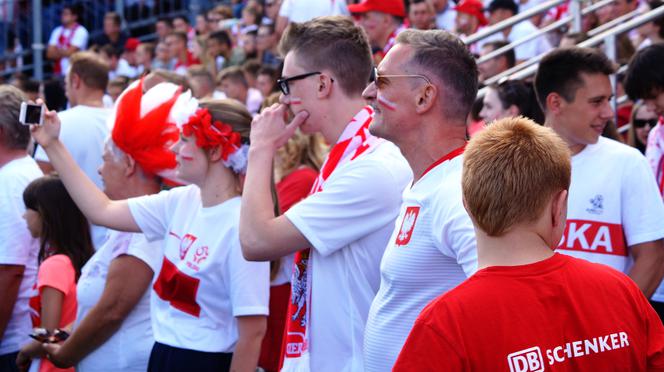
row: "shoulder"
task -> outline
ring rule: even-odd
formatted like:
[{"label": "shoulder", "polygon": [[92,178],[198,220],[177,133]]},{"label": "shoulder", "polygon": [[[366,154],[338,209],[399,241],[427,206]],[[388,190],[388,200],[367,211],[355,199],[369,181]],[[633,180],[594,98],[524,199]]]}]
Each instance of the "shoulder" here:
[{"label": "shoulder", "polygon": [[377,145],[376,149],[366,155],[362,156],[346,165],[343,173],[351,173],[369,179],[375,179],[376,182],[388,178],[401,183],[405,183],[412,179],[412,172],[409,165],[397,147],[392,143],[388,141],[384,141]]},{"label": "shoulder", "polygon": [[622,160],[625,161],[632,161],[636,160],[641,161],[646,159],[637,149],[612,139],[600,136],[600,137],[596,145],[595,143],[596,151],[603,157],[610,157],[618,161]]},{"label": "shoulder", "polygon": [[40,270],[57,270],[58,272],[69,269],[73,270],[73,265],[69,257],[63,254],[57,254],[50,256],[43,261],[40,265]]}]

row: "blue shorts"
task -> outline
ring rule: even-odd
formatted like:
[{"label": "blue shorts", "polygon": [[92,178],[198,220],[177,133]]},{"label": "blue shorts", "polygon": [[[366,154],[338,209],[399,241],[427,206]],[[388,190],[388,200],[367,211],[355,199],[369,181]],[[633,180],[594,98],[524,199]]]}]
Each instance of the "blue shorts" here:
[{"label": "blue shorts", "polygon": [[204,352],[193,350],[174,347],[156,342],[153,347],[151,353],[148,366],[148,372],[191,372],[195,371],[206,372],[225,372],[230,370],[232,357],[233,353],[222,353]]}]

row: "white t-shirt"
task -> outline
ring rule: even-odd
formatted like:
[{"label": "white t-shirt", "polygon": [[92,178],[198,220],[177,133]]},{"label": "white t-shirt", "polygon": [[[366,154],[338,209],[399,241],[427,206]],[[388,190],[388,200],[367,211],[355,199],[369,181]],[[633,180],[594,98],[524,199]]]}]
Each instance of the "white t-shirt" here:
[{"label": "white t-shirt", "polygon": [[338,15],[350,15],[345,1],[341,0],[284,0],[279,11],[279,16],[287,18],[291,22],[297,22],[299,23],[308,21],[316,17]]},{"label": "white t-shirt", "polygon": [[112,71],[109,71],[109,81],[119,76],[124,76],[130,78],[135,78],[139,75],[139,71],[137,67],[131,66],[124,58],[120,58],[116,69]]},{"label": "white t-shirt", "polygon": [[[80,50],[85,50],[87,47],[89,36],[88,31],[81,25],[76,25],[75,28],[66,29],[62,26],[56,27],[51,33],[48,44],[50,46],[55,46],[61,49],[67,49],[71,46],[77,47]],[[59,62],[60,64],[60,73],[64,75],[67,71],[69,66],[69,58],[61,58]]]},{"label": "white t-shirt", "polygon": [[[531,58],[547,52],[552,49],[552,47],[545,35],[543,35],[522,44],[514,48],[516,60],[527,60]],[[479,42],[480,47],[488,42],[498,40],[512,42],[519,40],[532,34],[538,31],[537,27],[532,24],[529,20],[525,20],[514,25],[511,30],[507,38],[505,38],[503,32],[498,32],[491,35]]]},{"label": "white t-shirt", "polygon": [[247,94],[246,106],[248,110],[252,115],[256,115],[259,111],[261,105],[263,101],[263,97],[261,93],[258,89],[254,88],[249,88]]},{"label": "white t-shirt", "polygon": [[[4,333],[0,335],[0,355],[16,352],[29,340],[28,335],[32,329],[28,302],[35,294],[33,290],[37,275],[37,259],[39,248],[38,240],[32,238],[25,222],[22,216],[26,210],[22,197],[24,189],[32,180],[44,176],[34,160],[27,156],[11,161],[0,168],[0,264],[9,265],[21,265],[25,267],[16,302]],[[1,301],[6,301],[4,294],[0,294]]]},{"label": "white t-shirt", "polygon": [[572,179],[569,192],[567,222],[562,241],[556,251],[593,262],[606,264],[624,273],[629,271],[633,262],[627,247],[664,238],[664,205],[661,198],[652,172],[646,159],[638,150],[601,136],[597,144],[590,145],[572,158]]},{"label": "white t-shirt", "polygon": [[[72,108],[58,113],[61,122],[60,139],[84,173],[93,181],[98,188],[103,189],[102,179],[97,170],[102,162],[104,143],[110,134],[107,121],[111,113],[111,109],[78,105]],[[95,249],[101,247],[106,237],[107,229],[93,224],[91,231]],[[43,148],[39,146],[35,154],[35,159],[39,161],[50,162]]]},{"label": "white t-shirt", "polygon": [[170,346],[206,352],[233,352],[238,337],[236,316],[268,315],[269,277],[269,262],[247,262],[242,255],[239,239],[240,198],[236,197],[215,206],[203,208],[201,204],[200,189],[195,185],[180,187],[154,195],[130,199],[129,206],[134,219],[148,240],[164,239],[162,267],[151,294],[151,308],[154,336],[156,341]]},{"label": "white t-shirt", "polygon": [[370,305],[380,285],[379,264],[399,210],[402,191],[412,178],[410,168],[398,149],[392,143],[384,141],[372,152],[339,166],[325,182],[323,191],[311,195],[288,210],[285,215],[308,240],[312,245],[310,257],[312,261],[310,344],[310,371],[357,371],[363,369],[363,342],[365,325]]},{"label": "white t-shirt", "polygon": [[410,188],[405,189],[401,210],[380,266],[381,276],[380,288],[371,306],[367,323],[364,346],[366,371],[390,371],[394,364],[419,313],[430,301],[461,283],[477,270],[477,256],[474,227],[462,203],[461,176],[463,158],[459,155],[440,163],[428,172]]},{"label": "white t-shirt", "polygon": [[[150,318],[150,291],[149,287],[140,300],[122,323],[120,327],[108,340],[79,362],[76,370],[82,372],[121,371],[146,371],[150,353],[154,343]],[[78,307],[75,327],[77,327],[88,313],[98,302],[102,296],[106,283],[108,271],[112,261],[122,255],[128,255],[136,257],[148,265],[155,273],[159,273],[162,258],[161,241],[148,242],[143,235],[109,230],[108,239],[103,245],[90,259],[81,270],[81,275],[77,285],[77,299]]]},{"label": "white t-shirt", "polygon": [[447,9],[440,13],[436,14],[436,28],[444,30],[451,32],[455,31],[455,22],[457,11],[453,9],[448,5]]}]

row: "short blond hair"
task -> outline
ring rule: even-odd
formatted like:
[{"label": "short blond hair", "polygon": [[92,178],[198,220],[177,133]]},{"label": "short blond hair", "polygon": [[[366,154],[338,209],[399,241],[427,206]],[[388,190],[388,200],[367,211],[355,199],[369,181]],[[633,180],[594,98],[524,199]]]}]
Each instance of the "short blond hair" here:
[{"label": "short blond hair", "polygon": [[500,236],[516,225],[537,220],[555,193],[569,189],[571,174],[571,154],[565,142],[552,130],[523,117],[500,119],[475,136],[467,146],[464,157],[462,181],[463,194],[468,212],[476,225],[490,236]]}]

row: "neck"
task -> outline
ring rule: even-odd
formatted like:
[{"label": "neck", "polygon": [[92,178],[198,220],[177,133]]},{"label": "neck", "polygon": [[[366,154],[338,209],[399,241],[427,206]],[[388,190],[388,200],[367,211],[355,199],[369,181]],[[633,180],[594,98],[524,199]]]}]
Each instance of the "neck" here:
[{"label": "neck", "polygon": [[118,32],[114,32],[107,34],[108,38],[113,42],[117,41],[119,37],[120,33]]},{"label": "neck", "polygon": [[201,201],[203,207],[211,207],[222,203],[236,196],[240,195],[239,185],[237,179],[232,170],[228,169],[220,162],[211,163],[209,168],[208,173],[202,183],[198,185],[201,191]]},{"label": "neck", "polygon": [[579,153],[585,149],[586,145],[584,144],[573,143],[566,138],[560,134],[557,128],[563,126],[563,124],[551,117],[547,116],[544,123],[545,127],[548,127],[554,130],[565,142],[570,150],[571,155],[575,155]]},{"label": "neck", "polygon": [[26,156],[28,155],[26,150],[14,149],[10,149],[0,148],[0,168],[12,161]]},{"label": "neck", "polygon": [[239,99],[238,99],[241,103],[246,104],[248,95],[248,89],[241,94],[240,95]]},{"label": "neck", "polygon": [[146,195],[150,195],[158,193],[161,189],[159,181],[154,177],[149,177],[139,173],[135,173],[134,175],[126,180],[125,194],[119,199],[128,199],[133,197],[137,197]]},{"label": "neck", "polygon": [[327,143],[332,144],[337,143],[343,132],[355,115],[367,105],[361,97],[349,97],[341,95],[327,106],[330,110],[327,112],[320,118],[321,122],[328,123],[328,124],[322,126],[321,132]]},{"label": "neck", "polygon": [[73,106],[85,106],[101,108],[104,107],[103,102],[103,98],[104,92],[96,90],[85,90],[80,92],[79,93],[78,98]]},{"label": "neck", "polygon": [[550,258],[554,253],[542,237],[533,231],[517,229],[510,231],[499,237],[492,237],[475,227],[477,243],[478,263],[478,270],[493,266],[514,266],[532,264]]},{"label": "neck", "polygon": [[397,144],[401,151],[404,157],[408,162],[413,172],[413,183],[417,182],[422,176],[425,171],[435,162],[452,151],[462,146],[466,141],[466,126],[461,124],[452,124],[439,118],[436,120],[426,121],[414,126],[420,129],[409,139],[405,139]]}]

